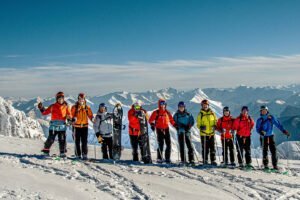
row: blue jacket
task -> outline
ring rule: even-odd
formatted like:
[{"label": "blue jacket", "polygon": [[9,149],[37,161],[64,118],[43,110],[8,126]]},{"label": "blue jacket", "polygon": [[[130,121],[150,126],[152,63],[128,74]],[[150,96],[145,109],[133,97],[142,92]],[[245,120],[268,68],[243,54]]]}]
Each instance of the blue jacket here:
[{"label": "blue jacket", "polygon": [[272,136],[274,134],[273,131],[273,127],[274,125],[280,130],[283,132],[285,130],[281,124],[278,120],[278,119],[271,115],[267,114],[268,115],[261,115],[261,117],[257,120],[256,125],[256,130],[260,135],[261,131],[262,131],[266,132],[265,137]]},{"label": "blue jacket", "polygon": [[174,114],[173,118],[177,126],[178,133],[184,132],[188,132],[190,129],[194,124],[195,123],[194,118],[191,114],[185,111],[183,112],[178,111]]}]

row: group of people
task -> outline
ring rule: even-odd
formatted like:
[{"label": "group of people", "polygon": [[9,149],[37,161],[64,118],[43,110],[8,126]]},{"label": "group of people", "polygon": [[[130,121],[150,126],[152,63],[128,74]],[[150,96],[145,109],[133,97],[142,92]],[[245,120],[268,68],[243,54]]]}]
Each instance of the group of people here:
[{"label": "group of people", "polygon": [[[252,168],[251,149],[251,135],[255,125],[254,119],[249,114],[249,110],[247,106],[242,107],[240,115],[235,118],[231,115],[229,107],[223,107],[223,115],[219,120],[211,108],[208,100],[201,101],[201,109],[197,117],[196,122],[192,114],[188,112],[185,103],[182,101],[178,103],[178,109],[173,116],[167,108],[167,102],[161,98],[158,102],[158,108],[148,117],[147,112],[138,102],[133,104],[131,108],[128,112],[129,128],[129,133],[132,150],[133,161],[139,161],[138,149],[140,148],[141,155],[143,150],[143,137],[141,134],[141,125],[139,117],[141,112],[147,117],[149,124],[157,139],[158,146],[157,151],[157,163],[164,162],[171,163],[171,144],[170,125],[174,127],[177,131],[180,155],[180,159],[183,164],[187,162],[194,164],[195,147],[192,142],[191,133],[195,123],[200,133],[200,139],[201,143],[203,164],[208,164],[209,156],[211,165],[217,165],[216,158],[216,132],[220,132],[222,145],[223,164],[228,165],[235,166],[235,146],[239,166]],[[93,122],[94,131],[99,143],[102,143],[102,151],[104,159],[112,159],[112,143],[113,125],[112,114],[107,112],[107,108],[105,104],[101,103],[95,119],[93,119],[93,114],[90,107],[86,103],[85,96],[82,92],[78,96],[78,100],[70,110],[64,98],[63,91],[56,94],[56,102],[45,109],[41,102],[37,105],[43,115],[51,114],[51,118],[49,130],[49,135],[45,143],[42,152],[49,154],[50,148],[55,139],[56,135],[58,135],[60,155],[65,158],[66,148],[66,126],[68,123],[72,124],[73,130],[73,136],[75,143],[75,154],[78,158],[87,159],[88,147],[87,149],[88,129],[88,124],[89,120]],[[272,157],[272,164],[274,169],[278,169],[277,163],[278,161],[274,136],[273,127],[275,126],[287,136],[289,136],[289,132],[283,127],[276,117],[270,114],[267,106],[261,106],[260,111],[260,116],[256,123],[256,132],[260,135],[260,139],[263,151],[263,163],[265,168],[268,168],[268,150],[270,150]],[[185,146],[187,147],[187,157],[186,159]]]}]

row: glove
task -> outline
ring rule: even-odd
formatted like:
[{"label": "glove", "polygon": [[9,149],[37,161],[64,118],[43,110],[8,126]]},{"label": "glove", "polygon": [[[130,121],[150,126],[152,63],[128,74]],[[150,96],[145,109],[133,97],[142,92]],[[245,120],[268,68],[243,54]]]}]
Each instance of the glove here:
[{"label": "glove", "polygon": [[265,136],[266,134],[266,132],[265,131],[261,131],[260,134],[261,136]]},{"label": "glove", "polygon": [[71,119],[71,122],[74,123],[77,121],[77,118],[75,117]]},{"label": "glove", "polygon": [[39,104],[38,102],[38,109],[42,112],[44,112],[45,109],[41,101]]},{"label": "glove", "polygon": [[231,130],[231,134],[236,135],[236,131],[235,130]]},{"label": "glove", "polygon": [[283,133],[284,134],[288,137],[290,137],[290,133],[286,130],[284,130]]},{"label": "glove", "polygon": [[156,124],[152,123],[150,125],[151,127],[151,129],[154,133],[155,129],[155,125]]},{"label": "glove", "polygon": [[103,138],[100,133],[101,132],[97,132],[96,135],[97,138],[99,143],[102,144],[103,142]]},{"label": "glove", "polygon": [[206,130],[206,126],[200,126],[200,130],[203,131],[205,131]]}]

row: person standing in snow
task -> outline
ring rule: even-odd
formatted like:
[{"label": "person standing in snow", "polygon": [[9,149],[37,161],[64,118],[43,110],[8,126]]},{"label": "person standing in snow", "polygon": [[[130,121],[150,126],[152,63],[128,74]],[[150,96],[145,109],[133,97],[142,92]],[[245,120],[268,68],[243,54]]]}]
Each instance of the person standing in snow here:
[{"label": "person standing in snow", "polygon": [[82,158],[83,160],[87,160],[88,148],[88,122],[89,118],[92,122],[93,116],[93,114],[91,108],[87,105],[84,93],[80,93],[78,96],[78,101],[72,106],[71,110],[73,126],[73,136],[75,140],[75,154],[77,158]]},{"label": "person standing in snow", "polygon": [[66,154],[66,120],[70,120],[71,119],[71,115],[70,110],[67,103],[64,99],[64,93],[59,91],[56,95],[56,103],[55,103],[51,105],[47,108],[45,108],[41,102],[38,105],[39,110],[41,111],[42,115],[47,115],[51,114],[51,118],[49,130],[49,134],[47,139],[42,150],[43,154],[49,155],[50,151],[50,149],[55,140],[56,136],[58,135],[59,144],[60,156],[61,157],[66,157],[65,152]]},{"label": "person standing in snow", "polygon": [[284,134],[288,137],[290,136],[289,132],[285,129],[284,128],[277,118],[270,114],[267,106],[261,106],[260,111],[260,117],[261,118],[257,119],[256,126],[256,130],[259,135],[260,133],[260,137],[261,145],[263,149],[263,164],[265,168],[265,169],[269,169],[268,164],[268,148],[270,149],[272,156],[272,163],[274,170],[278,170],[277,162],[278,162],[276,147],[273,130],[274,125]]},{"label": "person standing in snow", "polygon": [[173,118],[176,124],[176,130],[177,128],[179,146],[181,162],[184,163],[186,162],[185,147],[186,144],[188,151],[188,159],[190,164],[195,164],[194,159],[194,150],[192,145],[191,134],[191,129],[195,123],[193,115],[191,113],[187,112],[185,103],[182,101],[178,103],[178,109],[176,113],[174,114]]},{"label": "person standing in snow", "polygon": [[217,122],[217,118],[215,114],[209,106],[209,101],[205,99],[201,103],[202,108],[201,109],[198,115],[197,120],[197,126],[200,131],[200,135],[202,146],[202,150],[203,164],[208,164],[208,154],[210,154],[210,160],[212,165],[217,165],[216,160],[215,137],[215,133]]},{"label": "person standing in snow", "polygon": [[104,102],[99,105],[99,109],[97,114],[95,118],[94,126],[93,126],[98,142],[102,144],[102,149],[103,159],[113,159],[112,154],[112,148],[113,142],[112,138],[113,124],[113,114],[107,112],[107,108]]},{"label": "person standing in snow", "polygon": [[[222,152],[223,158],[223,163],[226,165],[228,165],[228,158],[230,158],[230,164],[233,166],[235,166],[234,147],[234,141],[233,130],[234,118],[231,116],[229,106],[228,108],[227,106],[223,108],[223,116],[219,119],[218,120],[217,125],[217,129],[221,134],[221,138],[223,153]],[[228,150],[229,152],[229,157],[228,154]]]},{"label": "person standing in snow", "polygon": [[[129,128],[129,132],[130,142],[132,147],[132,151],[133,161],[139,161],[138,150],[139,147],[142,159],[145,152],[143,152],[143,146],[146,141],[143,135],[141,135],[141,128],[140,117],[145,116],[146,116],[146,124],[147,122],[149,117],[148,116],[147,111],[143,109],[139,102],[137,102],[133,104],[131,108],[128,112]],[[151,159],[151,154],[149,160],[143,160],[144,163],[148,163],[152,162]]]},{"label": "person standing in snow", "polygon": [[165,162],[167,163],[171,163],[170,156],[171,158],[171,140],[169,127],[169,123],[170,123],[174,126],[175,126],[175,122],[171,114],[166,108],[167,108],[167,104],[165,100],[161,99],[158,102],[158,109],[154,111],[153,112],[150,117],[149,122],[151,126],[151,129],[154,133],[156,130],[157,142],[158,140],[157,158],[157,162],[161,163],[163,160],[162,156],[164,147],[164,143],[166,144],[165,157]]},{"label": "person standing in snow", "polygon": [[236,134],[236,145],[238,157],[239,166],[244,168],[244,158],[243,160],[244,155],[243,153],[245,150],[245,157],[246,167],[249,168],[253,168],[252,164],[251,151],[251,134],[252,130],[254,127],[254,121],[250,116],[248,112],[249,112],[249,110],[247,106],[243,106],[241,110],[241,114],[235,119],[234,123],[233,128]]}]

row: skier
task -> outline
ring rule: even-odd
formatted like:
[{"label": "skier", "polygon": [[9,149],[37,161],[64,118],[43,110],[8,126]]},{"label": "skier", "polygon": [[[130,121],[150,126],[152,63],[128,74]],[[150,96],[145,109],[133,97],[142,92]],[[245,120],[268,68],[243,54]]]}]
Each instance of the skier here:
[{"label": "skier", "polygon": [[223,153],[222,152],[223,158],[223,163],[226,165],[228,165],[228,149],[229,151],[230,161],[230,165],[233,166],[235,166],[234,150],[234,144],[233,127],[234,119],[231,115],[229,107],[228,108],[227,106],[223,108],[223,115],[219,120],[218,118],[217,126],[217,130],[221,133],[221,137]]},{"label": "skier", "polygon": [[[93,118],[93,114],[90,107],[86,104],[85,94],[81,92],[78,96],[78,101],[72,106],[71,111],[72,116],[73,132],[73,136],[75,140],[75,154],[77,158],[81,158],[81,156],[83,160],[87,160],[88,148],[87,144],[88,142],[88,122],[89,118],[92,122]],[[80,148],[80,144],[81,142],[81,146]]]},{"label": "skier", "polygon": [[278,162],[276,147],[273,130],[273,126],[275,125],[280,131],[288,137],[290,136],[289,132],[286,130],[284,128],[278,120],[278,119],[269,113],[269,110],[267,106],[263,105],[260,109],[261,117],[257,120],[256,125],[256,130],[259,135],[260,133],[260,137],[261,145],[263,148],[263,163],[264,167],[268,170],[269,169],[268,164],[268,148],[270,149],[272,156],[272,161],[273,169],[278,170],[277,162]]},{"label": "skier", "polygon": [[55,103],[51,105],[47,108],[45,108],[41,102],[38,105],[39,110],[41,111],[42,115],[47,115],[51,114],[51,118],[49,130],[49,134],[47,139],[42,150],[42,151],[45,155],[49,155],[50,151],[50,149],[55,140],[56,136],[58,135],[59,144],[60,156],[61,157],[66,157],[65,153],[66,153],[66,121],[71,119],[71,115],[70,110],[67,103],[64,99],[64,93],[59,91],[56,95],[56,103]]},{"label": "skier", "polygon": [[214,112],[210,109],[209,105],[209,101],[205,99],[201,103],[202,108],[201,109],[198,115],[197,120],[197,126],[200,131],[200,135],[202,146],[202,150],[203,164],[208,164],[208,155],[210,152],[210,160],[212,165],[217,165],[216,160],[215,137],[215,133],[217,122],[217,118]]},{"label": "skier", "polygon": [[95,118],[94,126],[93,126],[98,142],[102,144],[102,149],[103,159],[112,159],[112,140],[113,120],[113,114],[107,112],[107,108],[104,102],[99,105],[99,109],[97,114]]},{"label": "skier", "polygon": [[180,154],[181,162],[184,163],[186,162],[185,145],[186,143],[188,150],[188,159],[190,164],[193,165],[195,164],[194,159],[194,150],[192,145],[191,136],[191,129],[195,122],[194,121],[194,117],[188,112],[187,112],[185,103],[182,101],[178,103],[178,109],[176,113],[174,114],[173,118],[177,126],[176,127],[178,135],[178,139],[180,150]]},{"label": "skier", "polygon": [[240,168],[244,168],[244,161],[243,156],[244,158],[244,153],[243,153],[245,150],[245,156],[246,168],[251,169],[253,169],[251,155],[251,134],[252,130],[254,127],[254,121],[249,114],[249,110],[247,106],[243,106],[241,110],[241,114],[235,119],[233,127],[234,131],[236,135],[236,145],[238,157],[238,160]]},{"label": "skier", "polygon": [[[144,114],[146,117],[146,123],[148,123],[148,118],[149,118],[146,110],[144,110],[140,104],[141,103],[135,102],[132,106],[130,110],[128,111],[129,129],[130,142],[132,147],[132,151],[133,161],[139,161],[138,150],[139,147],[142,159],[143,157],[147,152],[146,151],[145,153],[143,148],[145,144],[147,146],[148,139],[149,138],[145,139],[144,135],[141,135],[141,126],[140,119]],[[151,155],[149,155],[148,160],[143,159],[144,163],[151,163]]]},{"label": "skier", "polygon": [[165,100],[161,99],[158,102],[158,109],[154,111],[153,112],[150,117],[149,122],[151,126],[151,129],[154,133],[156,130],[157,142],[158,140],[157,158],[157,162],[162,164],[163,160],[162,156],[164,147],[164,143],[166,144],[165,157],[165,161],[167,164],[171,162],[170,158],[171,154],[171,140],[169,128],[169,123],[171,123],[175,127],[175,123],[171,114],[166,108],[167,108],[167,104]]}]

